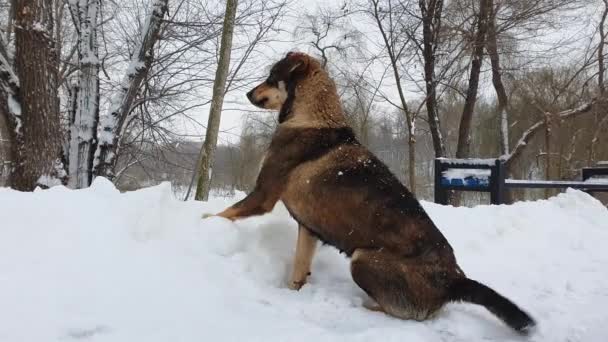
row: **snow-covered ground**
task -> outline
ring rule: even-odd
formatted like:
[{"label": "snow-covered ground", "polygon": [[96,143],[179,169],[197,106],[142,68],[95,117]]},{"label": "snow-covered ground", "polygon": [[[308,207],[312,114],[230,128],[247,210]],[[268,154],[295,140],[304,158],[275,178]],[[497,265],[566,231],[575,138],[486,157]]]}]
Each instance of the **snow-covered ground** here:
[{"label": "snow-covered ground", "polygon": [[[280,203],[271,214],[234,223],[218,218],[200,220],[201,213],[221,210],[235,200],[215,199],[208,203],[182,202],[175,200],[168,184],[121,195],[108,181],[99,178],[91,189],[74,191],[59,187],[33,193],[22,193],[0,188],[0,342],[41,341],[432,341],[521,341],[527,339],[512,332],[483,308],[468,304],[449,304],[435,319],[422,323],[399,320],[361,308],[365,295],[351,280],[346,259],[327,246],[320,247],[309,284],[297,293],[285,287],[295,244],[296,226]],[[528,310],[539,321],[539,328],[529,341],[608,341],[608,210],[591,197],[581,192],[569,191],[547,201],[520,203],[510,206],[480,206],[473,208],[451,208],[424,202],[425,207],[454,246],[459,262],[468,275],[491,286]]]}]

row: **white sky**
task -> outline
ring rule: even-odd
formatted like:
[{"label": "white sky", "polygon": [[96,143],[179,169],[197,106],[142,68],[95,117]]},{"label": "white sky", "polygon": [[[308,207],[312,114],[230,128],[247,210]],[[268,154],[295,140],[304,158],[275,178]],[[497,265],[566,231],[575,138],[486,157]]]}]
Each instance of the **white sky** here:
[{"label": "white sky", "polygon": [[[319,4],[326,5],[330,1],[316,0],[297,0],[291,4],[289,13],[282,22],[281,29],[287,31],[280,36],[280,41],[273,42],[264,53],[267,58],[267,63],[264,65],[260,65],[258,76],[265,77],[268,67],[284,56],[287,52],[295,50],[302,51],[307,51],[308,48],[305,43],[294,41],[293,32],[297,24],[297,17],[293,16],[300,13],[313,12]],[[238,142],[240,132],[243,121],[247,115],[277,115],[277,112],[269,112],[261,114],[251,114],[246,110],[256,110],[256,108],[248,102],[245,95],[246,91],[234,91],[229,93],[226,97],[222,114],[220,129],[219,144],[233,143]],[[206,126],[208,118],[208,108],[206,107],[198,110],[194,117],[198,118],[201,123]],[[244,109],[245,111],[238,110],[239,107]],[[205,137],[201,136],[201,142]]]},{"label": "white sky", "polygon": [[[265,77],[268,67],[282,57],[287,52],[292,50],[309,51],[309,47],[302,41],[294,41],[293,32],[298,22],[298,14],[309,12],[314,12],[319,5],[326,6],[330,4],[338,6],[341,2],[337,1],[309,0],[297,0],[291,4],[291,9],[280,27],[287,32],[280,37],[281,41],[273,42],[264,53],[267,58],[267,63],[259,67],[259,77]],[[233,143],[238,142],[241,125],[246,115],[276,115],[275,111],[262,114],[252,114],[247,111],[256,109],[246,100],[245,91],[240,90],[229,93],[225,102],[221,120],[219,144]],[[537,37],[537,41],[524,48],[535,51],[546,49],[545,43],[548,41],[567,40],[572,44],[561,53],[557,51],[546,51],[556,55],[546,62],[554,63],[557,59],[567,63],[582,47],[583,42],[579,37],[588,36],[592,28],[589,23],[582,20],[570,22],[568,28],[548,35]],[[371,22],[360,20],[354,23],[360,31],[364,32],[368,40],[364,42],[369,49],[371,45],[377,44],[374,40],[377,34],[375,25]],[[394,82],[389,75],[384,83],[384,92],[390,96],[396,95],[393,86]],[[208,114],[208,108],[201,108],[194,115],[202,124],[206,126]],[[486,81],[482,80],[480,91],[482,95],[491,93],[484,89],[491,89],[491,83],[486,76]],[[595,13],[592,5],[587,8],[592,17]],[[589,4],[597,2],[597,0],[586,0]],[[586,15],[577,15],[577,17],[590,17]],[[412,92],[411,97],[419,96]],[[420,69],[415,72],[422,72]],[[201,141],[205,138],[201,136]],[[244,111],[239,110],[241,107]]]}]

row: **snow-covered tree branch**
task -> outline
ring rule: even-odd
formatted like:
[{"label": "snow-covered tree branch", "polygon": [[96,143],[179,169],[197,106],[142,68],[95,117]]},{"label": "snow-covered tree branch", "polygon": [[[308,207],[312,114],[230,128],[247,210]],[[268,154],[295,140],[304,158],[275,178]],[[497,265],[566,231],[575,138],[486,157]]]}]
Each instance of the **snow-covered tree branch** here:
[{"label": "snow-covered tree branch", "polygon": [[[522,135],[509,154],[500,157],[505,161],[507,165],[511,164],[523,151],[534,136],[540,132],[546,125],[546,120],[539,120],[528,128]],[[554,115],[560,120],[566,120],[573,119],[582,114],[590,112],[598,101],[596,98],[575,108],[562,111]]]},{"label": "snow-covered tree branch", "polygon": [[100,117],[101,128],[98,138],[98,146],[95,153],[93,169],[95,175],[113,178],[117,154],[124,130],[126,121],[143,80],[152,63],[152,49],[157,40],[162,23],[168,8],[168,0],[154,0],[149,14],[141,31],[141,38],[134,51],[118,91],[111,99],[110,108],[107,114]]}]

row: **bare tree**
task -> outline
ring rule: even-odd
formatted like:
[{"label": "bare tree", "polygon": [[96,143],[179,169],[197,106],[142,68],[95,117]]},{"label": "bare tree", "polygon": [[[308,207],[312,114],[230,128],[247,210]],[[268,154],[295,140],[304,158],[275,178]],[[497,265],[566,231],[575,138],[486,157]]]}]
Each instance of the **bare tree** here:
[{"label": "bare tree", "polygon": [[345,1],[338,10],[327,7],[321,7],[313,14],[306,14],[301,21],[294,32],[296,37],[302,37],[306,42],[320,58],[322,67],[326,68],[328,63],[331,51],[335,51],[340,56],[345,57],[350,53],[357,53],[361,48],[361,33],[349,23],[350,13],[348,5]]},{"label": "bare tree", "polygon": [[436,56],[440,40],[443,5],[443,0],[419,0],[419,6],[423,30],[423,44],[424,76],[426,91],[426,105],[429,127],[433,142],[433,146],[435,153],[435,157],[442,157],[446,156],[445,146],[442,135],[438,111],[437,92],[438,81],[436,75]]},{"label": "bare tree", "polygon": [[117,94],[113,95],[110,105],[109,113],[100,117],[101,130],[98,139],[98,145],[94,155],[93,172],[96,176],[102,176],[112,179],[120,147],[120,142],[124,137],[127,119],[132,110],[132,106],[145,76],[149,70],[153,60],[152,50],[158,38],[161,27],[162,21],[167,11],[168,0],[153,0],[152,8],[141,31],[141,40],[137,45],[133,53]]},{"label": "bare tree", "polygon": [[205,139],[201,152],[199,167],[199,172],[195,197],[196,200],[207,200],[210,188],[210,168],[213,163],[214,154],[217,144],[223,101],[230,63],[232,40],[238,2],[237,0],[228,0],[226,4],[226,8],[219,54],[219,59],[213,89],[213,93]]},{"label": "bare tree", "polygon": [[492,76],[492,81],[497,97],[497,113],[500,124],[499,135],[500,133],[500,151],[503,156],[509,153],[509,143],[508,104],[508,97],[505,86],[502,80],[502,72],[500,62],[500,56],[498,51],[496,19],[498,12],[493,0],[489,0],[488,27],[486,47],[491,62]]},{"label": "bare tree", "polygon": [[[509,154],[502,157],[507,164],[507,167],[511,163],[522,153],[533,137],[546,127],[547,120],[543,118],[542,120],[538,121],[529,127],[522,135]],[[560,120],[565,120],[572,119],[582,114],[589,113],[597,102],[597,100],[592,100],[592,101],[575,108],[561,111],[555,114],[545,113],[545,116],[554,116]]]},{"label": "bare tree", "polygon": [[472,52],[470,73],[464,106],[459,127],[458,141],[456,155],[457,158],[464,158],[469,157],[471,138],[471,124],[478,92],[479,81],[483,59],[484,44],[488,27],[488,14],[490,10],[490,0],[479,0],[478,11],[476,17],[476,30]]},{"label": "bare tree", "polygon": [[410,39],[406,37],[405,41],[397,28],[398,23],[402,20],[406,13],[403,8],[395,8],[390,0],[386,4],[381,4],[379,0],[370,0],[371,10],[367,12],[373,17],[379,31],[391,65],[396,86],[400,101],[398,107],[403,114],[408,128],[408,164],[409,188],[412,193],[416,194],[416,144],[415,127],[416,113],[411,111],[408,106],[401,80],[399,61],[402,57],[403,52],[410,43]]}]

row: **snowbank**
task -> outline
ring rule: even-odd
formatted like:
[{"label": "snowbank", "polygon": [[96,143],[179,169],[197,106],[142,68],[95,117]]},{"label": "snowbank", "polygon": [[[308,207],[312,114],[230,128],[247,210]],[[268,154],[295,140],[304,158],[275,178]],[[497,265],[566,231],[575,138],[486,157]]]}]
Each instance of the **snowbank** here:
[{"label": "snowbank", "polygon": [[[218,218],[200,220],[201,213],[218,211],[235,200],[216,199],[204,204],[174,200],[168,184],[121,195],[108,181],[99,178],[91,189],[74,191],[59,187],[27,194],[0,188],[0,341],[425,341],[524,341],[482,308],[467,304],[449,304],[435,320],[422,323],[403,321],[361,308],[365,295],[351,280],[346,259],[329,247],[321,247],[314,262],[311,282],[297,293],[285,287],[295,243],[296,226],[280,203],[271,215],[248,219],[234,224]],[[455,248],[460,264],[470,277],[484,282],[523,306],[539,321],[539,329],[530,341],[607,341],[608,334],[608,210],[591,197],[581,192],[569,191],[550,200],[515,204],[511,206],[479,206],[475,208],[455,208],[423,203]]]}]

